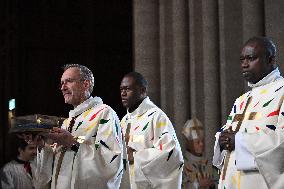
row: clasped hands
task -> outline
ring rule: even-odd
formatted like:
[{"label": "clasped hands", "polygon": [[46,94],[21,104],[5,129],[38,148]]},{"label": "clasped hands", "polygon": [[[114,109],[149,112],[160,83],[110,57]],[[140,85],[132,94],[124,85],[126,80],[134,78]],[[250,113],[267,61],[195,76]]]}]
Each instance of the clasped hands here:
[{"label": "clasped hands", "polygon": [[221,151],[223,150],[227,150],[231,152],[232,151],[235,149],[235,137],[236,131],[234,131],[233,132],[232,127],[230,127],[226,130],[222,131],[219,137],[219,142],[221,150]]}]

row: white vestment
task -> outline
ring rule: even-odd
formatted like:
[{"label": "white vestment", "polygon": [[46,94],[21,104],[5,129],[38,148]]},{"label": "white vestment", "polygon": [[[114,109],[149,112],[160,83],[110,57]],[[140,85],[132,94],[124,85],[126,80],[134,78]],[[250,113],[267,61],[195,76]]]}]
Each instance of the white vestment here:
[{"label": "white vestment", "polygon": [[31,167],[32,175],[29,174],[24,168],[24,164],[20,163],[15,160],[13,160],[5,165],[1,170],[0,173],[0,182],[1,180],[0,187],[2,189],[47,189],[49,188],[50,176],[52,171],[52,167],[49,165],[51,164],[53,160],[52,155],[52,151],[48,149],[44,149],[46,150],[42,150],[39,154],[39,151],[38,154],[37,158],[32,161],[31,161],[30,165]]},{"label": "white vestment", "polygon": [[[119,126],[119,120],[116,114],[109,106],[105,105],[99,97],[92,98],[91,97],[73,110],[69,112],[69,118],[63,122],[62,128],[67,129],[72,118],[75,117],[75,123],[72,129],[72,134],[80,144],[78,152],[76,153],[70,149],[65,150],[60,145],[55,151],[55,160],[53,169],[52,184],[52,188],[65,189],[91,189],[95,188],[104,189],[115,189],[119,188],[123,172],[122,151],[122,139],[121,130]],[[59,158],[63,155],[63,159]]]},{"label": "white vestment", "polygon": [[[284,94],[284,81],[277,68],[264,78],[255,84],[249,84],[252,88],[251,90],[244,94],[236,100],[226,123],[216,135],[216,139],[214,151],[213,164],[218,168],[222,169],[219,184],[219,189],[240,189],[255,188],[260,189],[275,188],[279,189],[284,187],[283,177],[284,167],[284,129],[284,108],[283,104]],[[224,180],[222,179],[224,172],[224,161],[227,151],[220,151],[220,147],[218,141],[220,132],[227,129],[231,126],[235,131],[238,121],[234,121],[235,114],[243,114],[249,97],[252,98],[242,119],[240,120],[242,123],[238,132],[235,137],[235,150],[231,152],[231,153]]]},{"label": "white vestment", "polygon": [[[164,112],[150,101],[148,97],[146,97],[136,110],[131,113],[128,112],[121,121],[121,125],[124,135],[129,135],[129,139],[128,146],[135,150],[134,155],[134,164],[130,166],[130,171],[131,189],[149,189],[153,188],[158,189],[177,189],[181,188],[182,179],[183,159],[181,149],[172,124]],[[127,127],[130,127],[129,133],[126,133]]]}]

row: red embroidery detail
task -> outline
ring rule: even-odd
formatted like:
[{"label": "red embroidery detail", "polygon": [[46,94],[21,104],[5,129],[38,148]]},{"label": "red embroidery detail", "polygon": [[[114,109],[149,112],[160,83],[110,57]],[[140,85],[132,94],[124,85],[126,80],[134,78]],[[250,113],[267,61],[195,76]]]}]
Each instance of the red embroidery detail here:
[{"label": "red embroidery detail", "polygon": [[259,130],[259,127],[256,126],[256,129]]},{"label": "red embroidery detail", "polygon": [[243,100],[240,105],[240,111],[242,109],[244,102]]},{"label": "red embroidery detail", "polygon": [[258,103],[253,106],[256,107],[259,103],[258,101]]},{"label": "red embroidery detail", "polygon": [[162,152],[162,144],[160,144],[160,149]]},{"label": "red embroidery detail", "polygon": [[279,115],[280,110],[276,110],[276,111],[270,113],[267,117],[278,115]]},{"label": "red embroidery detail", "polygon": [[92,116],[89,121],[92,121],[104,108],[101,109]]},{"label": "red embroidery detail", "polygon": [[137,126],[134,130],[135,130],[141,126]]}]

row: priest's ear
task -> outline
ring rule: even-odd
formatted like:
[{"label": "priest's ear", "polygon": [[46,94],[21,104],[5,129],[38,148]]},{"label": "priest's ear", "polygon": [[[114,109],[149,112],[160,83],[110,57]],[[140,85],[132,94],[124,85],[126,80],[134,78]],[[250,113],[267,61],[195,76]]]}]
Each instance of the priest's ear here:
[{"label": "priest's ear", "polygon": [[140,89],[140,93],[142,97],[146,97],[147,95],[147,88],[143,86],[141,86]]},{"label": "priest's ear", "polygon": [[83,83],[84,88],[87,90],[89,90],[89,89],[91,85],[90,80],[84,80]]},{"label": "priest's ear", "polygon": [[268,61],[269,64],[272,65],[273,68],[276,68],[277,66],[275,58],[275,56],[269,56]]}]

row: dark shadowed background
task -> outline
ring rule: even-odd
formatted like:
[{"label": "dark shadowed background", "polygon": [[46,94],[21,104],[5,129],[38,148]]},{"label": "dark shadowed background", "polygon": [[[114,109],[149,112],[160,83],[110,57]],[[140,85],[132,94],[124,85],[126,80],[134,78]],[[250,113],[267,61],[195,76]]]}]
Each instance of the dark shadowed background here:
[{"label": "dark shadowed background", "polygon": [[61,67],[67,63],[76,63],[85,65],[93,71],[95,79],[95,86],[93,95],[102,97],[104,102],[112,107],[118,114],[120,118],[125,112],[120,102],[119,84],[124,74],[132,70],[132,4],[130,0],[116,1],[118,0],[105,1],[83,0],[85,1],[73,0],[32,0],[28,1],[14,0],[0,0],[0,41],[1,73],[0,88],[1,92],[0,97],[1,106],[0,121],[0,166],[11,158],[12,148],[12,143],[7,141],[7,122],[8,100],[12,98],[16,98],[16,115],[20,115],[35,114],[35,113],[68,117],[68,112],[72,107],[64,104],[64,100],[58,87],[62,71]]}]

